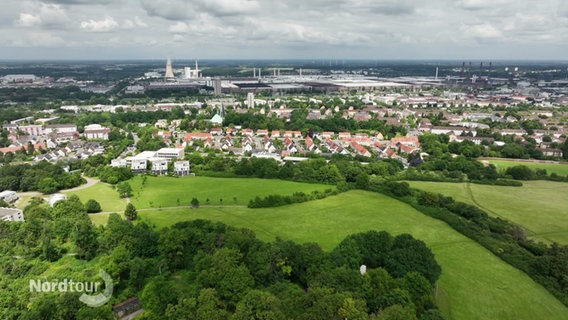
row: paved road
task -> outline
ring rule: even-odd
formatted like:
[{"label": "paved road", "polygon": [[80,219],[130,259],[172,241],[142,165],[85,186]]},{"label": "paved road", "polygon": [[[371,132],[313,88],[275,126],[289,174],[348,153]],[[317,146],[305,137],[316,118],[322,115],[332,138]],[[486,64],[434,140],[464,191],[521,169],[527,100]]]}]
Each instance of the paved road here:
[{"label": "paved road", "polygon": [[[100,180],[84,176],[82,177],[86,179],[87,183],[81,185],[73,188],[58,191],[61,193],[72,191],[75,191],[87,188],[92,186],[98,183]],[[19,207],[20,203],[24,197],[40,197],[45,196],[43,193],[35,191],[31,191],[27,192],[18,192],[19,199],[15,202],[15,207]]]},{"label": "paved road", "polygon": [[87,181],[87,183],[76,187],[64,190],[61,190],[60,193],[66,192],[75,191],[87,188],[92,186],[98,183],[100,180],[84,176],[83,176]]}]

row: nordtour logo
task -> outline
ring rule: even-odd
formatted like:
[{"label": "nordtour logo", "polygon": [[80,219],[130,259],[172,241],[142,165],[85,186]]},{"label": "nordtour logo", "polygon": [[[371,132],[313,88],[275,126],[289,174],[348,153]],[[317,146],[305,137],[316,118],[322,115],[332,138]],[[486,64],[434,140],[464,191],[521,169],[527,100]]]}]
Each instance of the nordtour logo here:
[{"label": "nordtour logo", "polygon": [[30,292],[82,292],[82,294],[79,298],[80,301],[91,307],[97,307],[105,304],[111,298],[113,291],[113,282],[109,274],[101,269],[98,274],[104,281],[104,290],[100,292],[103,287],[101,282],[81,282],[70,279],[66,279],[54,281],[50,281],[39,279],[29,281],[29,288]]}]

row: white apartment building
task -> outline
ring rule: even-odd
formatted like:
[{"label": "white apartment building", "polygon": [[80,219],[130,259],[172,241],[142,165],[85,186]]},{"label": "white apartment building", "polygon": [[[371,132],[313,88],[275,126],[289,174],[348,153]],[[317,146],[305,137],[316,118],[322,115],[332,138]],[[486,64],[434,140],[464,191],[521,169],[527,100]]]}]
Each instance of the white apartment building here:
[{"label": "white apartment building", "polygon": [[0,207],[0,220],[5,221],[24,221],[23,211],[19,209],[8,208]]},{"label": "white apartment building", "polygon": [[189,161],[177,161],[175,162],[174,163],[174,175],[181,176],[185,176],[189,175],[190,169],[190,165]]}]

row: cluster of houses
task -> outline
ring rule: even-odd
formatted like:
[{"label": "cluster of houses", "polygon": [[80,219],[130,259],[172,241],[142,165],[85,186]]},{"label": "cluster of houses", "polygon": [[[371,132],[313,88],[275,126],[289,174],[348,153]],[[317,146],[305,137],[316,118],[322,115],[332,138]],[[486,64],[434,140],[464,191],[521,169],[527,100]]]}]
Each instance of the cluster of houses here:
[{"label": "cluster of houses", "polygon": [[420,145],[417,136],[412,136],[386,140],[381,133],[370,135],[366,133],[351,134],[350,132],[324,132],[304,135],[299,131],[285,131],[260,129],[255,131],[251,129],[235,127],[237,128],[212,128],[210,132],[190,132],[183,134],[183,142],[179,147],[194,147],[197,151],[201,148],[215,149],[242,155],[248,154],[253,155],[271,155],[277,159],[304,153],[356,155],[370,157],[374,152],[382,158],[395,158],[406,159],[405,154],[410,154],[419,151]]},{"label": "cluster of houses", "polygon": [[82,140],[69,141],[64,147],[53,146],[47,145],[48,152],[41,154],[39,154],[34,157],[34,161],[38,162],[41,161],[55,162],[60,161],[72,161],[78,159],[84,159],[91,156],[104,154],[105,150],[103,146],[98,142],[86,142]]},{"label": "cluster of houses", "polygon": [[[8,138],[11,143],[8,147],[0,148],[1,153],[16,152],[22,150],[27,150],[32,147],[36,150],[42,149],[48,151],[35,157],[34,161],[43,161],[41,160],[54,161],[78,158],[85,158],[93,155],[102,154],[104,150],[98,140],[108,140],[110,129],[97,124],[92,124],[85,127],[83,133],[79,133],[76,124],[24,124],[33,121],[33,118],[20,119],[15,120],[10,123],[2,125],[3,129],[8,131]],[[82,136],[85,140],[79,140]],[[61,146],[65,143],[65,147]]]}]

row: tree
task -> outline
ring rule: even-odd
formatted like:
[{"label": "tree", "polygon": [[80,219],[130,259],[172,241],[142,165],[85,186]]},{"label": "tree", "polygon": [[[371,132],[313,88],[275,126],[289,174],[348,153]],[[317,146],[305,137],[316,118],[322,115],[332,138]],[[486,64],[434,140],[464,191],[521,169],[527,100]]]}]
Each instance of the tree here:
[{"label": "tree", "polygon": [[365,309],[364,302],[359,301],[352,298],[346,298],[338,312],[338,315],[343,319],[361,320],[365,320],[369,318]]},{"label": "tree", "polygon": [[132,189],[129,183],[124,181],[117,184],[116,188],[121,198],[127,198],[131,196],[132,194]]},{"label": "tree", "polygon": [[223,305],[221,301],[218,297],[214,288],[201,289],[197,302],[198,306],[196,319],[205,320],[221,320],[227,318],[228,312],[223,309]]},{"label": "tree", "polygon": [[416,319],[415,311],[409,308],[404,307],[399,304],[395,304],[384,309],[380,314],[379,319],[384,320],[411,320]]},{"label": "tree", "polygon": [[198,199],[194,197],[194,199],[193,197],[190,203],[192,208],[199,208],[199,201]]},{"label": "tree", "polygon": [[362,189],[365,190],[369,188],[369,176],[363,172],[360,172],[356,177],[356,179],[355,184],[358,189]]},{"label": "tree", "polygon": [[97,236],[94,228],[90,219],[83,212],[83,216],[76,221],[74,230],[72,234],[73,241],[77,248],[77,257],[81,259],[89,260],[95,257],[98,246]]},{"label": "tree", "polygon": [[564,143],[562,143],[559,147],[562,151],[562,158],[566,160],[568,160],[568,139],[566,139]]},{"label": "tree", "polygon": [[85,204],[85,206],[87,213],[96,213],[101,212],[101,207],[99,203],[95,200],[93,199],[89,199]]},{"label": "tree", "polygon": [[532,170],[528,167],[524,165],[517,165],[519,166],[515,166],[507,168],[505,173],[506,175],[510,175],[513,179],[518,180],[529,180],[533,178],[534,174]]},{"label": "tree", "polygon": [[137,218],[137,211],[135,207],[130,203],[128,203],[124,213],[127,220],[132,221],[136,220]]},{"label": "tree", "polygon": [[40,192],[47,194],[55,193],[58,189],[59,185],[55,179],[48,177],[40,180],[37,187]]},{"label": "tree", "polygon": [[277,297],[265,291],[251,290],[246,295],[237,305],[233,319],[238,320],[253,320],[257,319],[268,320],[272,320],[285,319],[285,317],[281,310],[281,304]]},{"label": "tree", "polygon": [[175,288],[167,281],[161,277],[159,277],[150,281],[145,287],[141,294],[140,298],[145,310],[149,310],[153,313],[156,319],[161,318],[158,316],[164,314],[168,304],[174,304],[178,295]]},{"label": "tree", "polygon": [[75,217],[82,213],[86,213],[85,207],[81,202],[77,195],[71,195],[67,200],[63,200],[56,202],[51,210],[51,213],[54,218],[65,217]]}]

